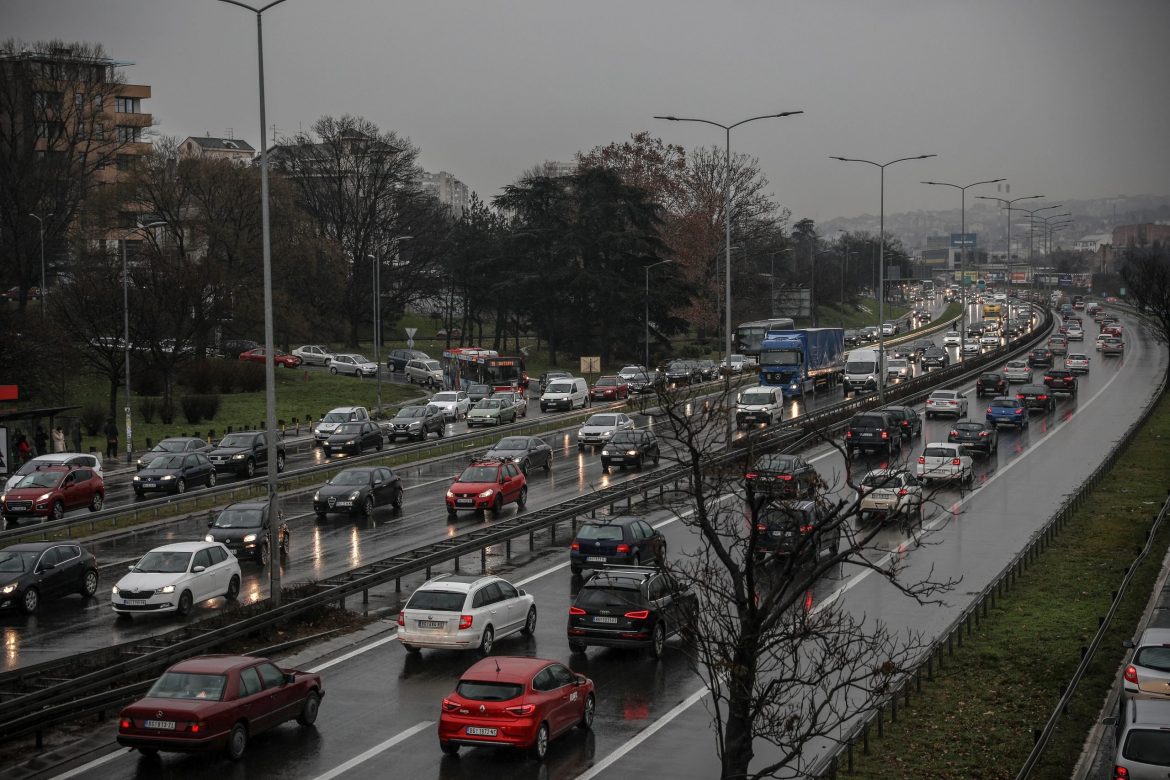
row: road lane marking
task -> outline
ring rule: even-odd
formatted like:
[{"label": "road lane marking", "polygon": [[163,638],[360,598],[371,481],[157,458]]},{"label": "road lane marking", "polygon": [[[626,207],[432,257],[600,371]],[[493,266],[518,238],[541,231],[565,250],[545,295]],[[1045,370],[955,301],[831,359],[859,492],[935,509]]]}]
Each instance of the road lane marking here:
[{"label": "road lane marking", "polygon": [[315,778],[315,780],[330,780],[339,776],[390,748],[408,739],[421,731],[434,725],[434,721],[424,721],[367,750],[333,769]]},{"label": "road lane marking", "polygon": [[395,627],[393,635],[376,640],[360,648],[353,650],[308,670],[311,673],[317,673],[369,651],[389,643],[398,639],[397,630]]},{"label": "road lane marking", "polygon": [[78,776],[118,758],[128,755],[132,752],[130,749],[119,749],[119,750],[96,759],[59,775],[53,776],[58,780],[66,780]]}]

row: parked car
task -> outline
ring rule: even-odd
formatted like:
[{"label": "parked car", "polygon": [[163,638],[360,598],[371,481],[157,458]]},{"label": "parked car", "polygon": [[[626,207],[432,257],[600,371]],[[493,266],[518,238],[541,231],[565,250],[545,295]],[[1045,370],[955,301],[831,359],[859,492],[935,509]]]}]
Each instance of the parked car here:
[{"label": "parked car", "polygon": [[442,409],[432,404],[402,407],[388,423],[387,433],[389,440],[393,442],[400,437],[422,441],[433,431],[440,439],[445,435],[446,417]]},{"label": "parked car", "polygon": [[[272,359],[275,365],[291,369],[299,367],[302,363],[301,358],[278,350],[276,350]],[[263,346],[240,353],[238,360],[246,362],[265,363],[266,350]]]},{"label": "parked car", "polygon": [[[248,478],[254,477],[258,466],[267,466],[268,452],[267,439],[264,432],[254,431],[227,433],[207,455],[217,471],[233,472]],[[283,472],[285,461],[285,450],[283,442],[277,441],[276,469],[278,473]]]},{"label": "parked car", "polygon": [[1020,430],[1026,429],[1029,424],[1029,410],[1023,401],[1015,397],[999,397],[991,399],[986,411],[986,421],[994,426],[1005,425],[1010,425]]},{"label": "parked car", "polygon": [[592,414],[580,427],[577,434],[577,447],[580,452],[587,446],[598,447],[605,444],[610,438],[619,431],[635,427],[635,423],[627,414],[615,412]]},{"label": "parked car", "polygon": [[199,485],[214,487],[216,483],[216,471],[214,466],[205,454],[200,451],[182,454],[159,454],[154,456],[147,465],[132,477],[132,487],[136,496],[142,498],[147,491],[159,491],[180,494],[186,492],[189,487]]},{"label": "parked car", "polygon": [[[237,558],[250,558],[264,567],[270,562],[269,538],[269,503],[265,500],[250,500],[229,505],[210,522],[204,541],[220,543]],[[287,523],[281,517],[278,521],[277,537],[281,556],[287,557],[290,545],[290,531]]]},{"label": "parked car", "polygon": [[503,747],[526,751],[537,761],[544,761],[551,741],[576,727],[587,730],[592,726],[596,704],[594,684],[588,677],[575,674],[558,662],[535,658],[502,656],[479,661],[463,673],[453,692],[443,699],[438,729],[439,745],[445,755],[456,755],[461,747]]},{"label": "parked car", "polygon": [[438,407],[450,422],[464,418],[470,410],[471,403],[467,393],[463,391],[443,391],[434,394],[429,400],[429,404]]},{"label": "parked car", "polygon": [[383,436],[381,428],[371,420],[360,422],[348,422],[340,424],[328,438],[322,444],[323,453],[328,457],[333,455],[342,454],[361,455],[368,447],[380,452],[383,448]]},{"label": "parked car", "polygon": [[870,471],[863,477],[860,487],[859,515],[862,522],[874,520],[884,521],[892,517],[921,520],[923,499],[921,483],[905,469],[878,469]]},{"label": "parked car", "polygon": [[22,465],[5,479],[3,491],[5,492],[13,488],[24,477],[45,466],[83,467],[92,469],[97,475],[104,478],[104,473],[102,459],[95,454],[66,452],[45,454],[33,458]]},{"label": "parked car", "polygon": [[628,467],[641,470],[648,461],[657,466],[661,456],[659,443],[654,432],[648,429],[625,429],[614,433],[604,445],[601,454],[602,473],[608,473],[609,468],[616,465],[624,469]]},{"label": "parked car", "polygon": [[95,556],[83,547],[69,541],[16,543],[0,551],[0,609],[15,608],[26,614],[33,614],[38,611],[43,600],[78,593],[84,601],[97,593],[99,575]]},{"label": "parked car", "polygon": [[417,654],[421,649],[476,650],[484,656],[491,655],[497,641],[515,634],[534,635],[538,613],[532,596],[498,576],[445,574],[429,580],[413,592],[397,618],[399,640],[405,650]]},{"label": "parked car", "polygon": [[522,510],[526,504],[527,490],[526,479],[516,463],[510,460],[484,459],[472,461],[455,480],[446,493],[445,498],[449,521],[454,520],[459,510],[490,511],[498,516],[505,504],[515,502]]},{"label": "parked car", "polygon": [[331,374],[336,374],[355,376],[359,378],[376,376],[378,371],[378,364],[359,354],[347,353],[339,353],[332,356],[329,370]]},{"label": "parked car", "polygon": [[519,467],[522,473],[527,474],[530,467],[540,466],[547,472],[551,470],[552,448],[547,442],[537,436],[507,436],[488,450],[484,457],[488,460],[507,460],[516,463]]},{"label": "parked car", "polygon": [[265,658],[253,656],[212,655],[185,659],[167,669],[154,684],[144,697],[122,709],[118,721],[117,742],[149,756],[161,751],[191,753],[222,751],[233,761],[243,758],[249,740],[292,719],[307,727],[315,724],[324,690],[320,675],[277,666]]},{"label": "parked car", "polygon": [[120,615],[155,612],[172,612],[185,617],[196,604],[222,596],[231,602],[237,598],[240,590],[241,574],[238,561],[222,543],[202,541],[174,543],[158,547],[144,554],[112,588],[111,603],[113,611]]},{"label": "parked car", "polygon": [[473,406],[467,414],[467,424],[469,428],[481,425],[491,425],[498,426],[516,421],[517,415],[515,407],[502,399],[493,397],[484,399]]},{"label": "parked car", "polygon": [[620,400],[628,398],[630,390],[627,382],[618,375],[612,376],[603,376],[598,379],[590,390],[590,399],[598,401],[609,401]]},{"label": "parked car", "polygon": [[104,504],[105,490],[104,480],[93,468],[83,466],[43,465],[24,477],[0,496],[0,511],[5,521],[15,523],[32,518],[47,520],[59,520],[64,518],[66,511],[86,507],[92,512],[98,512]]},{"label": "parked car", "polygon": [[205,454],[212,449],[211,445],[201,438],[191,437],[169,437],[158,442],[136,460],[136,469],[141,470],[158,455],[167,454],[180,454],[196,452]]},{"label": "parked car", "polygon": [[823,486],[823,482],[815,468],[799,454],[766,453],[758,457],[744,476],[744,485],[749,502],[757,495],[792,498],[800,497],[809,498],[815,497],[817,489]]},{"label": "parked car", "polygon": [[1002,372],[1005,379],[1010,383],[1031,383],[1033,378],[1033,373],[1031,368],[1026,361],[1018,360],[1008,361]]},{"label": "parked car", "polygon": [[769,557],[815,562],[838,553],[842,534],[841,523],[822,502],[811,500],[793,501],[755,500],[754,505],[753,543],[756,557],[760,561]]},{"label": "parked car", "polygon": [[968,411],[968,401],[959,391],[951,390],[937,390],[932,392],[926,401],[925,415],[928,420],[937,415],[953,415],[958,418],[966,418]]},{"label": "parked car", "polygon": [[308,365],[318,365],[328,367],[332,359],[332,354],[328,347],[321,345],[304,345],[297,348],[292,351],[293,355],[300,358],[303,364]]},{"label": "parked car", "polygon": [[917,460],[916,476],[921,481],[954,481],[968,487],[973,484],[974,478],[972,458],[964,452],[959,444],[944,442],[932,442],[925,445],[923,452]]},{"label": "parked car", "polygon": [[225,358],[231,360],[238,359],[241,354],[262,347],[259,343],[253,340],[239,339],[231,339],[222,342],[218,350],[220,355]]},{"label": "parked car", "polygon": [[1128,640],[1123,643],[1127,648],[1132,648],[1133,652],[1123,672],[1121,692],[1124,701],[1137,697],[1170,700],[1170,628],[1146,628],[1136,642]]},{"label": "parked car", "polygon": [[654,659],[662,658],[669,637],[680,634],[693,624],[698,612],[698,598],[693,590],[677,580],[667,570],[650,567],[616,567],[597,571],[583,583],[570,608],[567,632],[570,652],[581,654],[590,646],[643,649]]},{"label": "parked car", "polygon": [[976,381],[975,389],[977,398],[981,398],[986,395],[995,396],[1003,395],[1007,390],[1007,381],[1003,374],[996,372],[988,372],[980,375]]},{"label": "parked car", "polygon": [[587,520],[579,526],[570,546],[570,569],[572,574],[579,575],[585,570],[613,565],[638,565],[665,562],[667,547],[666,538],[644,518],[639,516],[612,516]]},{"label": "parked car", "polygon": [[494,394],[493,386],[486,384],[470,384],[467,389],[467,394],[473,405],[474,404]]},{"label": "parked car", "polygon": [[957,421],[953,425],[948,435],[947,442],[959,444],[963,449],[970,451],[977,451],[989,456],[998,449],[998,430],[996,425],[990,422],[970,421]]},{"label": "parked car", "polygon": [[420,360],[425,361],[430,360],[429,355],[419,350],[400,348],[391,351],[387,358],[387,368],[392,373],[405,371],[407,363],[413,360]]}]

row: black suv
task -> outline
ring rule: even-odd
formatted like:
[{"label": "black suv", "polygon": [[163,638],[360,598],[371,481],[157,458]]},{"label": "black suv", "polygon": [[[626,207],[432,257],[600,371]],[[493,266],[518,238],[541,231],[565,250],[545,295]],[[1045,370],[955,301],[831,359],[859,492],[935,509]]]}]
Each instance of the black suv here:
[{"label": "black suv", "polygon": [[467,388],[468,397],[473,405],[486,398],[494,394],[494,389],[491,385],[485,384],[472,384]]},{"label": "black suv", "polygon": [[1038,348],[1032,350],[1029,354],[1027,361],[1029,366],[1034,368],[1039,367],[1051,367],[1053,364],[1053,351],[1047,348]]},{"label": "black suv", "polygon": [[843,338],[843,342],[845,346],[852,346],[856,347],[860,344],[859,331],[852,329],[848,329],[844,331]]},{"label": "black suv", "polygon": [[666,384],[675,386],[688,385],[697,380],[702,376],[693,362],[686,360],[675,360],[668,365],[665,374]]},{"label": "black suv", "polygon": [[744,476],[744,484],[749,501],[757,494],[773,497],[798,497],[813,498],[822,482],[816,469],[801,456],[792,454],[771,453],[760,456]]},{"label": "black suv", "polygon": [[825,555],[836,555],[839,549],[841,537],[841,523],[831,521],[830,512],[822,503],[815,501],[784,502],[756,500],[753,504],[753,521],[755,556],[758,561],[770,555],[777,557],[819,560]]},{"label": "black suv", "polygon": [[602,471],[606,473],[612,465],[642,469],[647,460],[658,466],[660,458],[660,447],[655,434],[647,429],[624,429],[616,432],[603,446],[601,453]]},{"label": "black suv", "polygon": [[990,454],[998,449],[998,431],[995,423],[961,420],[954,423],[948,435],[947,442],[956,443],[967,450],[978,451],[990,456]]},{"label": "black suv", "polygon": [[1055,409],[1055,400],[1047,387],[1029,384],[1017,388],[1016,398],[1024,403],[1025,407],[1030,411],[1036,409],[1049,413]]},{"label": "black suv", "polygon": [[983,373],[977,380],[975,388],[977,399],[987,395],[993,397],[1004,396],[1007,392],[1007,383],[1003,375],[997,372]]},{"label": "black suv", "polygon": [[916,410],[908,406],[892,405],[883,407],[879,411],[886,412],[894,416],[900,427],[901,433],[904,440],[910,440],[922,434],[922,419]]},{"label": "black suv", "polygon": [[937,347],[932,347],[927,349],[922,353],[920,361],[923,371],[933,368],[946,368],[949,364],[949,356],[945,349]]},{"label": "black suv", "polygon": [[586,568],[599,568],[612,564],[629,564],[638,565],[664,561],[667,550],[666,538],[644,518],[637,516],[616,516],[618,517],[590,519],[580,526],[570,546],[570,567],[572,575],[579,575]]},{"label": "black suv", "polygon": [[399,437],[404,437],[421,441],[425,439],[430,432],[435,432],[440,439],[444,435],[446,420],[442,409],[433,405],[403,406],[387,424],[387,435],[391,443]]},{"label": "black suv", "polygon": [[[204,541],[222,543],[238,558],[248,557],[263,565],[268,565],[270,558],[268,539],[270,525],[267,500],[253,500],[230,505],[208,524],[209,529]],[[288,524],[281,519],[278,531],[279,548],[282,556],[288,557],[290,539]]]},{"label": "black suv", "polygon": [[570,608],[567,629],[569,649],[574,653],[584,653],[588,646],[643,648],[655,659],[662,657],[667,638],[684,630],[692,624],[697,615],[698,599],[693,590],[687,589],[666,571],[648,567],[610,567],[596,573],[582,585]]},{"label": "black suv", "polygon": [[900,421],[892,414],[885,411],[871,411],[855,415],[850,419],[845,434],[846,454],[851,458],[856,450],[884,450],[889,457],[901,452],[902,435]]},{"label": "black suv", "polygon": [[[256,431],[230,433],[224,436],[207,455],[217,472],[225,471],[234,472],[248,478],[255,476],[257,466],[267,465],[268,450],[265,433]],[[283,471],[285,462],[285,448],[283,442],[277,441],[276,469],[278,473]]]},{"label": "black suv", "polygon": [[1045,371],[1044,382],[1045,386],[1049,388],[1051,392],[1066,392],[1075,396],[1077,393],[1077,377],[1072,371],[1065,369],[1050,369]]},{"label": "black suv", "polygon": [[391,351],[386,362],[387,367],[390,372],[404,372],[407,363],[412,360],[430,360],[429,356],[424,352],[413,349],[396,349]]}]

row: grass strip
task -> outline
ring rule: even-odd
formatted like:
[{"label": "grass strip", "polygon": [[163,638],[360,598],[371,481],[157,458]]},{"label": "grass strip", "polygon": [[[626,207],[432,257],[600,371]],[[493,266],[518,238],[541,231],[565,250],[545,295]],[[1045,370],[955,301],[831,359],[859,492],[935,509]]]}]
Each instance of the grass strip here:
[{"label": "grass strip", "polygon": [[[1052,544],[1004,596],[956,652],[906,708],[900,705],[897,723],[886,723],[884,739],[871,739],[869,757],[856,748],[854,777],[888,780],[1013,778],[1033,748],[1033,731],[1042,728],[1074,672],[1128,566],[1144,542],[1145,534],[1170,485],[1170,456],[1165,445],[1170,436],[1170,395],[1165,395],[1129,447]],[[1069,777],[1125,653],[1120,642],[1133,636],[1158,574],[1170,529],[1163,524],[1152,552],[1139,568],[1105,638],[1053,736],[1033,777],[1044,780]]]}]

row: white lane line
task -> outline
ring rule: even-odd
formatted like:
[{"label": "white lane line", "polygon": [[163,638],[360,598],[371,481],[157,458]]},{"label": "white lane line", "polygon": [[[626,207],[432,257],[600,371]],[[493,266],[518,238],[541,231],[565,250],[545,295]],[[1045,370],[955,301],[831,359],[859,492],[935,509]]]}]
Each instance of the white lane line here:
[{"label": "white lane line", "polygon": [[308,670],[311,673],[317,673],[369,651],[375,649],[398,639],[397,633],[395,628],[393,635],[376,640],[360,648],[353,650]]},{"label": "white lane line", "polygon": [[66,780],[78,776],[103,765],[113,760],[127,755],[132,751],[129,749],[119,749],[119,750],[96,759],[54,777],[58,780]]},{"label": "white lane line", "polygon": [[371,748],[329,771],[315,778],[315,780],[330,780],[339,776],[401,742],[434,725],[434,721],[423,721]]}]

